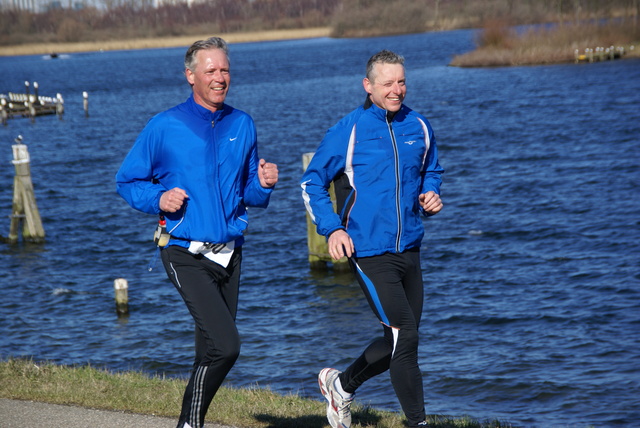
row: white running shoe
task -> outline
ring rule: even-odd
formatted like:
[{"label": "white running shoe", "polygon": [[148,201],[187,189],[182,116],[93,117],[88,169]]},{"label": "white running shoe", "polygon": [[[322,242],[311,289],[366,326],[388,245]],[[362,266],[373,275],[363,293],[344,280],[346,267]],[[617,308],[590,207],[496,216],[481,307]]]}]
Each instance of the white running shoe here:
[{"label": "white running shoe", "polygon": [[351,424],[351,415],[350,406],[354,398],[354,394],[348,394],[342,395],[336,387],[335,383],[338,379],[338,377],[341,372],[332,368],[325,368],[319,373],[318,380],[321,392],[328,402],[327,407],[327,418],[332,428],[350,428]]}]

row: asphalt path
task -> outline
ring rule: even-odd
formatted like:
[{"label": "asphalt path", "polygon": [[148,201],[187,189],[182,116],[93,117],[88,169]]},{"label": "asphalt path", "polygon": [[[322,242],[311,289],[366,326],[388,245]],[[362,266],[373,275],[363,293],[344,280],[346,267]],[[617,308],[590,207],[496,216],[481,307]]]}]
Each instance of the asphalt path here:
[{"label": "asphalt path", "polygon": [[[92,409],[74,406],[61,405],[38,402],[4,399],[0,399],[0,427],[5,428],[139,428],[143,427],[156,428],[175,428],[178,419],[113,411]],[[207,423],[205,428],[238,428],[231,426]]]}]

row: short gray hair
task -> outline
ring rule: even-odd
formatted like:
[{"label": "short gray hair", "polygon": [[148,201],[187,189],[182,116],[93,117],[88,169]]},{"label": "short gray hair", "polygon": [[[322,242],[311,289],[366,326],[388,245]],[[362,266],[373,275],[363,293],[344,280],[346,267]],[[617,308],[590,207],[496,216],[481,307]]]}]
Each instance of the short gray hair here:
[{"label": "short gray hair", "polygon": [[184,63],[185,68],[194,71],[197,65],[197,61],[196,56],[197,52],[204,50],[215,49],[219,49],[223,51],[227,57],[227,60],[229,60],[228,48],[227,44],[225,40],[219,37],[214,37],[209,38],[205,40],[200,40],[195,42],[191,45],[187,51],[185,56]]},{"label": "short gray hair", "polygon": [[403,56],[388,50],[383,50],[373,55],[368,61],[366,69],[366,76],[369,80],[373,81],[373,69],[376,64],[399,64],[404,66],[404,62],[405,60]]}]

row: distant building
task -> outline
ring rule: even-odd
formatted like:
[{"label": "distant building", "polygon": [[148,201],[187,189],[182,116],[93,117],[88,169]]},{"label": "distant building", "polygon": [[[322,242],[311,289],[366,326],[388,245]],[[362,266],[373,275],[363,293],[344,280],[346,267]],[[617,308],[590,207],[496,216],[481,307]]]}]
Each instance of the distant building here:
[{"label": "distant building", "polygon": [[200,3],[204,3],[208,0],[151,0],[152,5],[156,8],[161,6],[168,5],[174,5],[182,3],[185,3],[190,7],[195,4]]},{"label": "distant building", "polygon": [[112,9],[125,4],[140,7],[151,7],[156,8],[167,5],[173,5],[185,3],[190,7],[194,4],[206,2],[208,0],[0,0],[0,10],[21,10],[39,13],[54,9],[81,9],[85,7],[94,7],[100,9]]},{"label": "distant building", "polygon": [[95,0],[0,0],[0,10],[18,10],[34,12],[35,13],[39,13],[54,9],[81,9],[90,6],[97,6]]}]

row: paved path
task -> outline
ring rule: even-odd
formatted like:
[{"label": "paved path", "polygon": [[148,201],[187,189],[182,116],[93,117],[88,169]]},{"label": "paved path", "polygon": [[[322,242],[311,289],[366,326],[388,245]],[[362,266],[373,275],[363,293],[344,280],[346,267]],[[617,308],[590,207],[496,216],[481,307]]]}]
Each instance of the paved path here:
[{"label": "paved path", "polygon": [[[0,399],[0,427],[5,428],[139,428],[143,427],[154,428],[175,428],[177,419],[112,411],[98,410],[79,407],[18,400]],[[207,423],[205,428],[234,428],[229,426]]]}]

